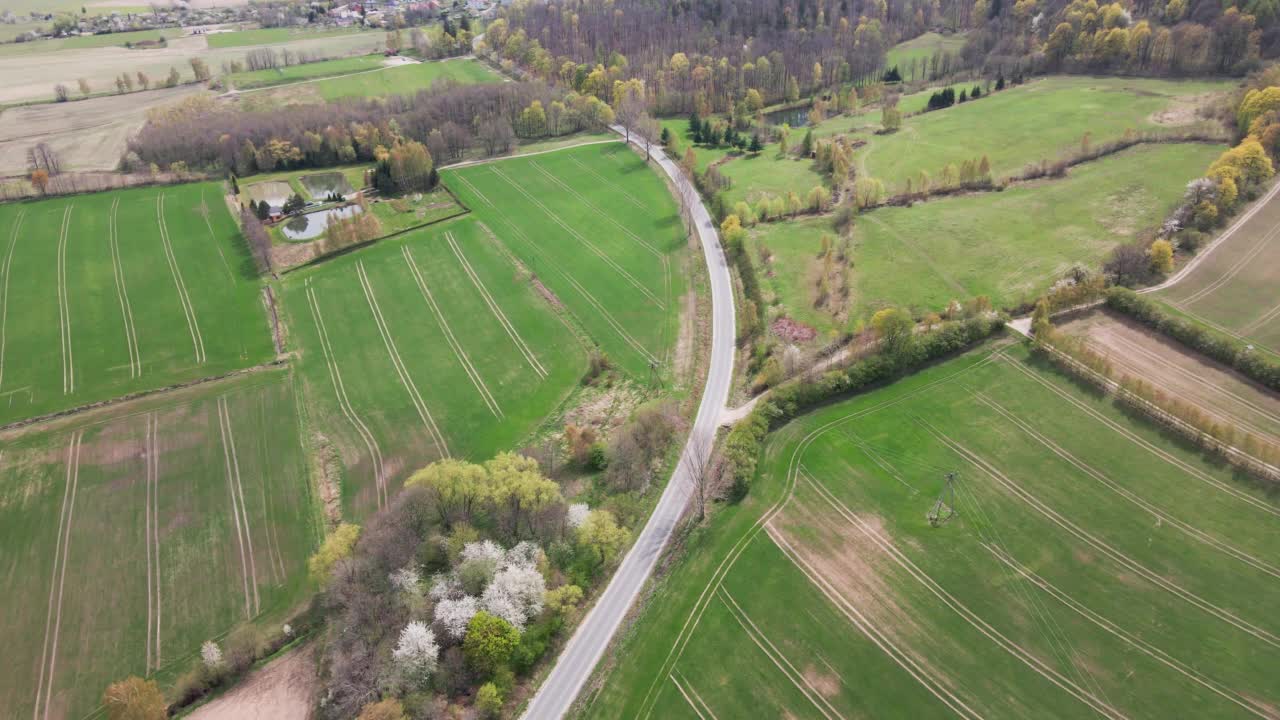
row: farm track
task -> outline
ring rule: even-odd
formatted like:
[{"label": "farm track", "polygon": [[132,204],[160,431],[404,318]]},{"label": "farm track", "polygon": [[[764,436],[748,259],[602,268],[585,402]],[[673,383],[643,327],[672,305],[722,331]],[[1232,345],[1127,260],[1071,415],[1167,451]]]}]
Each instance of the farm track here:
[{"label": "farm track", "polygon": [[466,179],[464,175],[460,173],[454,173],[450,176],[459,180],[467,189],[478,197],[487,205],[491,207],[496,207],[482,192]]},{"label": "farm track", "polygon": [[631,193],[615,183],[601,175],[589,166],[575,158],[570,158],[571,162],[601,183],[609,187],[622,198],[638,208],[644,210],[650,210],[651,208],[638,199]]},{"label": "farm track", "polygon": [[69,290],[66,278],[66,257],[70,218],[74,206],[72,202],[65,207],[57,246],[56,277],[60,324],[60,336],[62,352],[63,389],[64,395],[73,393],[75,388],[73,351],[71,341],[71,321],[68,298]]},{"label": "farm track", "polygon": [[109,233],[108,238],[114,278],[125,332],[125,336],[130,365],[130,376],[135,379],[141,375],[141,363],[134,321],[123,267],[120,257],[118,238],[117,216],[119,201],[118,196],[112,203],[109,216]]},{"label": "farm track", "polygon": [[196,364],[203,364],[206,358],[203,341],[195,311],[189,297],[185,283],[172,246],[164,214],[164,193],[157,194],[157,219],[163,248],[179,299],[187,321],[194,349]]},{"label": "farm track", "polygon": [[364,269],[363,261],[359,261],[356,265],[357,274],[371,312],[393,365],[396,370],[420,417],[443,456],[451,457],[443,435],[436,424],[425,402],[420,396],[416,384],[402,360],[389,329],[385,322],[373,288]]},{"label": "farm track", "polygon": [[491,165],[488,169],[524,197],[550,219],[564,230],[571,236],[578,240],[607,265],[660,309],[666,309],[665,303],[645,285],[606,253],[564,221],[543,203],[498,168]]},{"label": "farm track", "polygon": [[791,683],[828,720],[833,720],[833,716],[844,720],[844,716],[815,688],[805,679],[803,675],[751,619],[721,583],[717,590],[721,602],[752,641]]},{"label": "farm track", "polygon": [[0,267],[0,281],[4,287],[0,291],[0,388],[3,387],[6,336],[8,309],[8,294],[12,260],[17,241],[21,234],[21,229],[26,213],[25,208],[20,208],[16,214],[10,234],[9,242],[3,263]]},{"label": "farm track", "polygon": [[305,281],[305,292],[320,342],[322,353],[329,371],[330,379],[340,408],[368,449],[374,474],[377,503],[379,510],[389,502],[381,452],[376,439],[356,413],[348,398],[340,369],[332,349],[310,278]]},{"label": "farm track", "polygon": [[995,411],[1034,440],[1084,474],[1097,481],[1116,494],[1160,520],[1173,526],[1194,539],[1280,580],[1280,568],[1239,549],[1209,533],[1174,517],[1136,493],[1130,491],[1095,468],[1087,464],[1036,430],[1014,413],[983,394],[976,393],[977,400]]},{"label": "farm track", "polygon": [[672,673],[669,678],[673,684],[683,697],[700,720],[708,720],[707,716],[702,711],[701,707],[694,700]]},{"label": "farm track", "polygon": [[800,474],[826,503],[849,523],[860,531],[887,556],[972,627],[1029,668],[1102,716],[1117,719],[1126,717],[1122,712],[1092,690],[1087,689],[1041,659],[1034,653],[1006,636],[950,593],[878,532],[855,514],[821,483],[815,480],[802,465]]},{"label": "farm track", "polygon": [[1000,357],[1009,364],[1027,376],[1110,429],[1196,479],[1220,491],[1267,513],[1280,518],[1280,509],[1249,494],[1213,478],[1164,451],[1104,416],[1059,388],[1051,382],[1041,377],[1021,363],[1001,353]]},{"label": "farm track", "polygon": [[1223,685],[1169,654],[1085,606],[1020,563],[1005,551],[983,542],[983,546],[1001,562],[1053,598],[1093,624],[1146,655],[1260,718],[1274,720],[1277,716],[1270,707]]},{"label": "farm track", "polygon": [[[787,551],[790,547],[771,524],[773,518],[783,510],[793,496],[799,470],[799,459],[807,448],[820,436],[835,427],[891,406],[896,405],[964,374],[992,360],[989,355],[975,364],[891,399],[835,419],[813,430],[802,439],[789,461],[787,488],[782,498],[765,510],[752,526],[743,533],[726,554],[703,589],[686,619],[658,673],[643,698],[639,715],[646,718],[652,713],[653,705],[656,701],[655,691],[662,680],[674,667],[681,657],[716,589],[731,570],[750,542],[763,530],[824,593],[828,592],[800,557]],[[941,701],[952,707],[925,679],[932,676],[928,673],[919,674],[908,668],[908,661],[886,650],[887,654]],[[844,614],[882,650],[886,647],[877,636],[864,629],[873,627],[854,620],[861,617],[856,609],[837,602]],[[963,716],[977,718],[982,716],[971,711],[968,716],[956,711]]]},{"label": "farm track", "polygon": [[235,278],[230,265],[227,260],[220,243],[217,242],[217,237],[214,231],[209,217],[210,209],[205,202],[203,190],[202,189],[200,199],[200,204],[196,210],[203,218],[210,237],[210,242],[218,252],[222,264],[227,273],[229,281],[234,284]]},{"label": "farm track", "polygon": [[[79,461],[82,432],[76,431],[71,434],[67,449],[65,486],[55,551],[55,561],[51,583],[39,677],[32,720],[48,720],[52,689],[55,681],[56,661],[61,619],[63,594],[78,480]],[[40,712],[42,693],[44,708],[43,716]]]},{"label": "farm track", "polygon": [[666,257],[663,253],[608,214],[572,187],[534,161],[530,161],[530,165],[552,183],[577,199],[585,206],[589,208],[598,216],[614,226],[660,260]]},{"label": "farm track", "polygon": [[256,594],[256,571],[254,574],[252,595],[250,589],[250,563],[252,559],[251,536],[246,543],[246,536],[249,532],[247,517],[242,525],[241,519],[242,515],[243,498],[242,491],[237,502],[237,487],[239,483],[239,469],[233,441],[229,437],[229,431],[225,417],[224,398],[219,395],[217,402],[218,420],[223,449],[225,469],[240,558],[246,621],[257,614]]},{"label": "farm track", "polygon": [[1280,316],[1280,303],[1258,318],[1241,328],[1240,333],[1245,334],[1250,333],[1258,329],[1276,319]]},{"label": "farm track", "polygon": [[444,315],[427,285],[407,245],[401,247],[401,253],[424,299],[443,334],[449,347],[482,398],[494,416],[500,419],[504,417],[502,410],[488,388],[484,380],[455,336]]},{"label": "farm track", "polygon": [[444,237],[452,252],[468,277],[481,296],[492,313],[530,366],[544,380],[548,375],[547,371],[507,317],[479,277],[454,238],[451,232],[445,232]]},{"label": "farm track", "polygon": [[[671,675],[673,682],[677,679],[674,677],[678,674],[686,692],[696,701],[695,707],[700,707],[707,714],[703,717],[708,717],[712,720],[719,720],[714,712],[692,685],[688,678],[675,669]],[[702,712],[698,714],[702,717]]]},{"label": "farm track", "polygon": [[149,413],[145,416],[146,422],[146,530],[147,534],[146,543],[148,579],[147,673],[159,669],[163,664],[161,647],[162,609],[162,588],[160,562],[158,491],[159,476],[158,472],[159,452],[158,443],[159,423],[156,413]]},{"label": "farm track", "polygon": [[1120,565],[1172,595],[1234,627],[1274,647],[1280,647],[1280,639],[1272,633],[1241,618],[1230,611],[1215,604],[1186,589],[1143,565],[1082,528],[1024,489],[983,458],[949,437],[921,418],[916,419],[927,431],[955,453],[988,476],[1012,495],[1034,509],[1051,522]]},{"label": "farm track", "polygon": [[1262,251],[1266,249],[1270,242],[1280,235],[1280,223],[1267,231],[1258,242],[1217,278],[1204,287],[1188,296],[1174,303],[1177,307],[1188,306],[1210,296],[1220,288],[1234,278],[1256,258]]}]

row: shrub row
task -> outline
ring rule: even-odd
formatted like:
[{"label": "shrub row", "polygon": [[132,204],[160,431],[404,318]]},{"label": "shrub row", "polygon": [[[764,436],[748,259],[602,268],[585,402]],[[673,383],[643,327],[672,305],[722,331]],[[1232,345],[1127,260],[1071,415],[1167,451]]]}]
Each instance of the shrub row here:
[{"label": "shrub row", "polygon": [[1174,339],[1192,349],[1230,366],[1243,374],[1273,390],[1280,390],[1280,363],[1273,362],[1261,352],[1250,348],[1238,340],[1169,314],[1160,304],[1123,287],[1113,287],[1107,291],[1106,302],[1107,307],[1134,319],[1143,324]]},{"label": "shrub row", "polygon": [[828,371],[820,375],[807,375],[777,386],[768,398],[762,399],[748,416],[733,427],[725,441],[717,469],[720,478],[730,485],[732,499],[741,499],[749,490],[764,439],[770,430],[819,405],[893,380],[925,364],[968,348],[1002,330],[1004,326],[1003,318],[992,315],[942,324],[931,332],[920,335],[895,353],[876,352],[846,367]]}]

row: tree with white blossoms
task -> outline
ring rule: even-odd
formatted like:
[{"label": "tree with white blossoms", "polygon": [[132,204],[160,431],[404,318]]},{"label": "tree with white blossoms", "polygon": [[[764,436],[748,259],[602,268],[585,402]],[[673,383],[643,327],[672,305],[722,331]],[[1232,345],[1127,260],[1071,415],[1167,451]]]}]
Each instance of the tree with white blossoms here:
[{"label": "tree with white blossoms", "polygon": [[523,541],[506,551],[499,565],[500,569],[515,566],[522,566],[535,567],[542,553],[541,548],[533,542]]},{"label": "tree with white blossoms", "polygon": [[533,565],[512,565],[498,572],[483,594],[481,602],[485,610],[494,615],[502,618],[519,630],[523,630],[526,621],[541,612],[546,588],[545,580]]},{"label": "tree with white blossoms", "polygon": [[474,597],[465,595],[460,597],[444,597],[436,602],[434,614],[435,622],[445,636],[456,641],[460,640],[464,637],[468,624],[473,616],[479,611],[479,601]]},{"label": "tree with white blossoms", "polygon": [[419,685],[425,683],[436,669],[439,649],[434,633],[424,622],[413,621],[404,626],[392,655],[398,669],[409,682]]},{"label": "tree with white blossoms", "polygon": [[437,601],[447,598],[455,598],[464,594],[461,583],[456,573],[437,573],[432,576],[432,582],[429,594],[432,599]]},{"label": "tree with white blossoms", "polygon": [[407,566],[390,574],[389,578],[393,587],[400,591],[413,594],[421,594],[421,579],[419,573],[411,566]]},{"label": "tree with white blossoms", "polygon": [[461,563],[483,559],[491,560],[496,564],[502,562],[506,554],[501,545],[491,540],[478,541],[465,544],[461,553]]},{"label": "tree with white blossoms", "polygon": [[567,511],[566,522],[570,528],[575,529],[579,528],[586,520],[590,512],[589,506],[585,503],[574,503],[569,506]]},{"label": "tree with white blossoms", "polygon": [[218,669],[223,663],[223,655],[219,646],[211,640],[204,642],[201,648],[201,655],[203,663],[207,669]]}]

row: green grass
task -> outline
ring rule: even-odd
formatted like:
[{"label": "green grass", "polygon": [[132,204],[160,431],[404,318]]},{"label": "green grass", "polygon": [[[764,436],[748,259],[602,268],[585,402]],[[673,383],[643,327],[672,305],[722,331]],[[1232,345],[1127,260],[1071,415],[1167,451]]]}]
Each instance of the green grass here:
[{"label": "green grass", "polygon": [[206,36],[209,48],[225,48],[284,43],[299,40],[328,38],[358,34],[363,31],[348,29],[339,29],[319,31],[309,30],[294,30],[286,28],[261,28],[221,33],[211,33]]},{"label": "green grass", "polygon": [[242,90],[273,86],[298,81],[346,74],[380,68],[385,59],[383,55],[367,55],[355,57],[335,59],[290,66],[282,68],[234,73],[227,77],[233,87]]},{"label": "green grass", "polygon": [[[257,280],[241,236],[223,201],[220,182],[121,191],[0,206],[0,238],[10,263],[0,282],[4,303],[3,375],[0,379],[0,424],[123,395],[251,366],[269,360],[274,352]],[[167,239],[162,235],[158,199],[162,196]],[[114,261],[110,238],[115,230],[118,262]],[[59,280],[59,245],[65,259]],[[132,333],[126,332],[126,317],[131,319]],[[65,217],[65,243],[60,243]]]},{"label": "green grass", "polygon": [[[1226,610],[1264,636],[1280,631],[1270,607],[1275,578],[1270,574],[1280,539],[1272,529],[1280,503],[1145,423],[1033,362],[1020,346],[1007,350],[1010,359],[984,363],[991,346],[803,417],[776,432],[767,444],[751,495],[740,505],[728,506],[685,544],[689,549],[655,590],[617,651],[619,656],[583,715],[598,717],[692,715],[671,677],[688,684],[715,715],[822,717],[816,705],[829,703],[834,715],[931,717],[951,714],[947,707],[871,640],[849,615],[925,669],[922,673],[985,717],[1096,717],[1076,695],[1092,694],[1127,716],[1239,717],[1249,698],[1275,697],[1280,649],[1223,619]],[[957,470],[957,517],[938,529],[925,522],[946,471]],[[995,631],[1032,656],[1060,681],[1051,682],[992,639]],[[1038,586],[996,559],[989,547],[1006,552],[1013,563],[1047,584]],[[750,635],[795,667],[790,680]],[[778,500],[786,503],[765,531],[755,522]],[[1001,474],[999,481],[952,447],[960,447]],[[1152,657],[1161,654],[1223,695]],[[990,630],[984,635],[958,608]],[[805,573],[781,548],[805,562]]]},{"label": "green grass", "polygon": [[1280,203],[1273,201],[1263,207],[1176,285],[1157,294],[1172,310],[1193,320],[1276,353],[1280,353],[1280,301],[1276,289],[1280,279],[1280,265],[1275,260],[1280,247],[1275,228],[1280,219]]},{"label": "green grass", "polygon": [[[287,612],[310,594],[305,563],[321,531],[307,474],[290,371],[271,370],[136,404],[112,413],[78,417],[74,423],[5,439],[0,467],[0,565],[4,566],[9,602],[0,620],[0,638],[10,659],[8,671],[0,675],[0,703],[10,717],[31,717],[38,693],[48,620],[53,617],[44,683],[50,693],[50,716],[80,718],[95,710],[107,683],[148,670],[148,595],[158,577],[159,671],[164,678],[185,670],[203,641],[220,637],[248,615],[277,627]],[[233,442],[239,471],[237,502],[242,493],[252,555],[248,605],[224,452]],[[154,513],[158,543],[148,544],[148,458],[155,458]],[[67,494],[69,448],[79,437],[78,470],[71,471],[75,495]],[[224,444],[219,421],[222,402],[229,416],[231,440]],[[69,542],[59,543],[64,501],[69,519]],[[158,559],[158,576],[149,570],[148,556]],[[153,418],[157,431],[152,445],[148,428]],[[53,577],[62,592],[50,595]],[[65,581],[60,563],[66,553]]]},{"label": "green grass", "polygon": [[316,82],[316,90],[326,101],[347,97],[376,97],[397,94],[410,94],[429,88],[438,80],[447,79],[463,84],[501,82],[501,77],[477,60],[468,58],[418,63],[391,67],[381,71],[346,77],[333,77]]},{"label": "green grass", "polygon": [[[1073,168],[1066,178],[1016,185],[1002,192],[971,194],[919,203],[913,207],[886,207],[862,214],[856,221],[853,246],[852,291],[848,309],[857,318],[887,304],[914,308],[917,312],[940,311],[950,302],[986,294],[997,307],[1015,305],[1044,291],[1076,262],[1095,267],[1114,246],[1160,223],[1181,196],[1185,183],[1198,175],[1224,148],[1208,144],[1144,145]],[[790,223],[759,225],[751,234],[753,247],[768,246],[775,258],[765,282],[784,309],[793,317],[825,331],[837,325],[827,310],[814,309],[810,273],[814,270],[823,233],[835,237],[830,218],[813,218]]]},{"label": "green grass", "polygon": [[0,57],[15,55],[36,54],[65,50],[85,49],[111,47],[124,47],[128,43],[136,43],[144,41],[156,41],[162,38],[174,38],[182,35],[181,29],[146,30],[51,39],[9,44],[0,46]]},{"label": "green grass", "polygon": [[416,193],[397,198],[392,198],[371,204],[372,210],[381,222],[384,234],[390,234],[459,214],[465,211],[444,189],[438,189],[432,192],[420,194]]},{"label": "green grass", "polygon": [[907,179],[915,179],[923,169],[936,179],[945,165],[988,156],[995,178],[1020,172],[1025,165],[1046,159],[1052,161],[1080,146],[1082,136],[1088,131],[1094,144],[1120,138],[1128,130],[1159,130],[1149,116],[1170,106],[1176,98],[1229,89],[1229,83],[1214,81],[1172,81],[1129,78],[1103,78],[1051,76],[968,103],[904,119],[902,129],[893,135],[868,137],[869,145],[859,150],[855,161],[860,171],[883,180],[889,192],[902,192]]},{"label": "green grass", "polygon": [[886,55],[885,68],[898,67],[905,80],[911,80],[910,65],[913,60],[918,63],[922,61],[927,62],[938,52],[958,54],[965,44],[966,39],[964,33],[944,35],[934,32],[927,32],[917,37],[899,44],[890,49]]}]

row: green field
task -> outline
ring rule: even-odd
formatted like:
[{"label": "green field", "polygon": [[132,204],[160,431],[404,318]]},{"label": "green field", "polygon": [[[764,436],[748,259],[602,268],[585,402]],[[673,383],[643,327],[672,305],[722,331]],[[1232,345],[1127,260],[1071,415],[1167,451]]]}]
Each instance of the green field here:
[{"label": "green field", "polygon": [[479,61],[471,58],[464,58],[402,65],[375,72],[320,80],[315,83],[317,92],[327,101],[347,97],[376,97],[397,94],[411,94],[430,88],[437,80],[448,79],[463,84],[488,83],[500,82],[502,77]]},{"label": "green field", "polygon": [[860,172],[882,180],[891,194],[904,191],[906,179],[915,179],[923,169],[937,180],[944,166],[988,156],[996,179],[1019,172],[1029,163],[1057,160],[1062,154],[1079,149],[1083,135],[1090,132],[1093,145],[1122,137],[1126,130],[1185,130],[1197,125],[1161,126],[1152,121],[1152,116],[1192,96],[1229,89],[1229,83],[1208,81],[1173,81],[1127,78],[1104,78],[1051,76],[968,103],[904,119],[901,131],[888,136],[868,135],[869,144],[858,151],[856,163]]},{"label": "green field", "polygon": [[0,424],[258,364],[272,358],[273,346],[256,276],[241,236],[223,201],[220,182],[122,191],[0,206],[0,240],[3,244],[0,269]]},{"label": "green field", "polygon": [[381,68],[386,57],[380,55],[366,55],[356,57],[342,58],[289,66],[281,68],[235,73],[228,76],[228,82],[236,89],[245,90],[272,86],[305,80],[348,74]]},{"label": "green field", "polygon": [[294,30],[287,28],[261,28],[229,32],[209,33],[207,37],[208,48],[225,48],[286,43],[291,41],[330,38],[358,34],[363,31],[348,29],[337,29],[320,31]]},{"label": "green field", "polygon": [[0,560],[9,601],[0,619],[0,641],[6,649],[8,671],[0,675],[0,703],[8,717],[84,717],[96,708],[106,684],[132,674],[172,676],[185,669],[203,641],[219,637],[248,617],[276,624],[311,592],[304,563],[319,538],[320,524],[308,477],[290,371],[272,370],[132,404],[115,412],[80,415],[72,422],[0,441]]},{"label": "green field", "polygon": [[[1019,304],[1044,291],[1076,262],[1094,268],[1115,245],[1159,224],[1181,197],[1186,181],[1198,176],[1224,148],[1208,144],[1144,145],[1073,168],[1066,178],[1017,185],[1002,192],[971,194],[920,203],[912,207],[885,207],[861,214],[854,225],[851,278],[852,292],[847,310],[857,318],[887,304],[914,308],[917,312],[940,311],[951,301],[987,295],[997,307]],[[765,269],[767,286],[791,317],[826,331],[837,323],[828,310],[814,308],[813,272],[818,266],[821,235],[836,236],[829,218],[813,218],[782,224],[761,224],[751,231],[751,245],[771,250],[775,260]]]},{"label": "green field", "polygon": [[[594,717],[943,717],[1267,717],[1280,686],[1271,669],[1280,661],[1280,622],[1274,613],[1280,503],[1204,457],[1030,359],[1020,346],[994,354],[989,346],[886,387],[800,418],[771,437],[749,498],[722,510],[653,593],[618,652],[626,661],[606,670],[583,715]],[[925,519],[949,471],[957,472],[952,520],[935,529]]]},{"label": "green field", "polygon": [[146,30],[60,38],[9,44],[0,46],[0,57],[12,55],[35,54],[66,50],[112,47],[123,47],[130,43],[134,43],[179,37],[183,32],[179,29],[163,29],[159,30]]},{"label": "green field", "polygon": [[[904,81],[911,81],[910,65],[913,60],[919,63],[928,61],[938,52],[958,55],[966,40],[964,33],[944,35],[934,32],[927,32],[915,38],[900,43],[889,50],[886,56],[885,68],[898,67]],[[923,78],[923,72],[918,69],[916,78]]]},{"label": "green field", "polygon": [[1217,330],[1255,344],[1280,355],[1280,294],[1276,290],[1280,282],[1280,201],[1273,199],[1255,214],[1176,285],[1156,294],[1177,312]]}]

